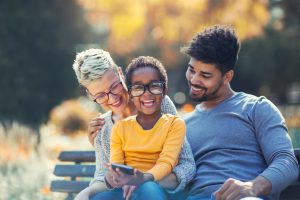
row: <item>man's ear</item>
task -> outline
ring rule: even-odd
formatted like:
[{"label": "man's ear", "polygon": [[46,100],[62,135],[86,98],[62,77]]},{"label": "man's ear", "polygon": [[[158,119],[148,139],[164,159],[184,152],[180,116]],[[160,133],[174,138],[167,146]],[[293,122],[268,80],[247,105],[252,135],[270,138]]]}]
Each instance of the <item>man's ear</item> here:
[{"label": "man's ear", "polygon": [[230,70],[224,74],[224,78],[223,83],[226,84],[230,83],[233,78],[234,74],[234,71],[232,70]]}]

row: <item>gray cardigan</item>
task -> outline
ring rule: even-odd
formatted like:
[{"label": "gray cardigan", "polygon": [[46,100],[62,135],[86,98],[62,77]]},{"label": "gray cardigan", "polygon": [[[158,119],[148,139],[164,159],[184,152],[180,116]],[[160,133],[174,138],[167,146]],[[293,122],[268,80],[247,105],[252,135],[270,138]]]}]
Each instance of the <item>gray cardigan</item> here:
[{"label": "gray cardigan", "polygon": [[[110,154],[110,137],[112,128],[114,124],[112,120],[112,112],[108,111],[101,116],[105,119],[105,124],[97,135],[94,142],[95,147],[96,163],[96,168],[94,178],[91,182],[90,185],[94,183],[95,181],[99,181],[103,182],[106,171],[104,164],[109,162]],[[173,170],[177,177],[179,183],[175,190],[169,191],[167,192],[174,193],[184,189],[187,184],[193,179],[196,170],[195,163],[191,149],[189,144],[186,137],[179,156],[179,161],[177,165]],[[171,99],[166,95],[162,102],[162,113],[167,113],[175,115],[177,114],[176,109]]]}]

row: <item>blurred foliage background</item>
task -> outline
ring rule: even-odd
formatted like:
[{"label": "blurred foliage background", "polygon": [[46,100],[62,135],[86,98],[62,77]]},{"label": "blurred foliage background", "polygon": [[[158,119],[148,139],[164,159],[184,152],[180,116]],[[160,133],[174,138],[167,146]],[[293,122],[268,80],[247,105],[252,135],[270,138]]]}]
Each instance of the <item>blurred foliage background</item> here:
[{"label": "blurred foliage background", "polygon": [[[167,69],[169,77],[169,94],[180,112],[187,112],[192,110],[195,104],[188,96],[185,75],[188,58],[179,52],[180,48],[186,45],[196,33],[211,25],[224,24],[234,26],[242,43],[242,46],[232,86],[235,91],[242,91],[258,95],[265,95],[277,105],[285,116],[294,147],[300,147],[300,61],[299,57],[300,47],[300,1],[296,0],[133,0],[129,1],[121,0],[0,0],[0,152],[0,186],[5,192],[0,192],[0,199],[60,199],[49,192],[49,182],[58,152],[68,149],[76,150],[89,147],[85,133],[87,122],[99,112],[103,112],[99,107],[85,97],[84,91],[79,87],[72,68],[72,64],[77,52],[90,48],[102,48],[110,52],[116,63],[124,69],[133,58],[142,55],[149,55],[160,59]],[[32,178],[38,181],[32,182]]]},{"label": "blurred foliage background", "polygon": [[107,49],[119,65],[125,68],[132,58],[141,55],[151,55],[161,60],[168,69],[171,88],[169,94],[179,108],[186,103],[192,103],[186,94],[187,86],[184,75],[188,58],[178,52],[181,46],[186,45],[196,33],[211,25],[218,24],[227,24],[235,27],[242,43],[242,47],[235,76],[232,85],[235,90],[248,92],[267,96],[277,104],[300,103],[300,84],[299,79],[300,73],[298,53],[300,48],[300,3],[296,0],[199,0],[163,0],[133,0],[128,3],[122,0],[69,0],[61,1],[31,0],[27,1],[9,0],[1,0],[0,5],[0,78],[1,95],[0,104],[0,121],[5,124],[15,120],[36,127],[48,120],[51,109],[63,101],[83,94],[78,86],[71,66],[77,52],[92,47]]},{"label": "blurred foliage background", "polygon": [[0,120],[16,120],[33,126],[37,126],[48,119],[48,114],[53,107],[63,100],[75,96],[77,85],[71,67],[73,58],[75,54],[75,46],[79,43],[84,41],[86,32],[89,30],[89,25],[85,22],[81,8],[73,1],[62,1],[56,0],[52,1],[38,0],[23,1],[15,0],[1,0],[0,5],[0,87],[1,92],[0,109]]}]

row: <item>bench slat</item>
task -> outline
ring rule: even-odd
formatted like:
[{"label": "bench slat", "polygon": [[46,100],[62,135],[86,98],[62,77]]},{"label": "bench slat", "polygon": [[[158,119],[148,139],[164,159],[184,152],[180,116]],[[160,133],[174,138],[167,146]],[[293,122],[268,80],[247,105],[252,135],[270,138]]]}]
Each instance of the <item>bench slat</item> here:
[{"label": "bench slat", "polygon": [[95,165],[56,165],[53,173],[57,176],[62,176],[79,177],[93,177],[94,175],[95,169]]},{"label": "bench slat", "polygon": [[53,192],[71,193],[78,193],[89,185],[89,182],[81,181],[70,181],[58,180],[54,180],[56,181],[52,181],[51,184],[50,190]]},{"label": "bench slat", "polygon": [[281,192],[280,199],[283,200],[287,200],[285,199],[292,200],[299,200],[300,198],[299,187],[300,189],[300,183],[298,182],[293,184],[292,184],[287,187],[286,189]]},{"label": "bench slat", "polygon": [[95,152],[93,151],[65,151],[61,152],[58,158],[61,161],[74,162],[78,163],[85,162],[95,162]]}]

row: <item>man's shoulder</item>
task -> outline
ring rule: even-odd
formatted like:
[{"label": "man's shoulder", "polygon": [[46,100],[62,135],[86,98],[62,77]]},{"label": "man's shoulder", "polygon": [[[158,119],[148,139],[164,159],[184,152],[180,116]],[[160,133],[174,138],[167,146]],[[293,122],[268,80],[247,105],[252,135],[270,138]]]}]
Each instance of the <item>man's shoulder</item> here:
[{"label": "man's shoulder", "polygon": [[278,108],[276,107],[274,103],[264,96],[257,96],[250,94],[244,93],[240,93],[232,102],[232,104],[230,108],[237,110],[242,110],[247,112],[248,113],[257,112],[255,111],[261,112],[262,110],[265,111],[274,111],[278,112]]},{"label": "man's shoulder", "polygon": [[239,102],[243,104],[254,104],[260,101],[263,101],[268,99],[264,96],[257,96],[255,95],[242,92],[237,92],[239,93],[236,93],[232,100],[232,102]]}]

